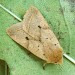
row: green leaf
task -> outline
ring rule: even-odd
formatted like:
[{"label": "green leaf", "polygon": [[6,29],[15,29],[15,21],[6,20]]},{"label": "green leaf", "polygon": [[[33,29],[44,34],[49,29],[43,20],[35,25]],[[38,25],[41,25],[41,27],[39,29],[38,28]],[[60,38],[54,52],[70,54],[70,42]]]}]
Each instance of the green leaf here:
[{"label": "green leaf", "polygon": [[[70,62],[64,58],[63,60],[64,60],[62,65],[48,64],[45,68],[45,70],[44,71],[42,67],[43,63],[45,62],[32,54],[28,55],[28,51],[27,50],[16,43],[6,34],[6,29],[13,24],[18,23],[18,20],[17,20],[12,16],[1,8],[0,9],[0,60],[1,58],[4,59],[6,61],[9,67],[10,71],[10,75],[74,75],[75,70],[75,66]],[[71,0],[65,0],[65,2],[62,0],[61,1],[57,0],[10,0],[12,1],[8,0],[0,0],[0,3],[15,14],[22,19],[23,19],[23,16],[28,8],[33,5],[34,6],[36,6],[45,18],[47,21],[49,25],[52,29],[56,35],[59,39],[60,43],[63,48],[64,52],[68,52],[69,50],[71,51],[70,55],[73,57],[75,57],[75,43],[74,41],[75,35],[74,36],[75,31],[74,18],[75,13],[75,9],[73,13],[72,14],[69,10],[70,6],[68,5],[67,4],[67,3],[70,4]],[[65,7],[66,11],[63,11],[62,8],[65,9],[62,7]],[[73,4],[75,7],[74,3],[75,4],[73,1],[74,4]],[[75,8],[74,6],[73,10]]]},{"label": "green leaf", "polygon": [[68,29],[67,30],[67,31],[69,35],[68,37],[69,39],[68,44],[69,42],[69,47],[68,48],[70,49],[68,49],[70,53],[70,54],[74,59],[75,57],[75,46],[74,48],[75,44],[75,1],[73,0],[60,0],[61,5],[63,9],[63,13],[66,25]]}]

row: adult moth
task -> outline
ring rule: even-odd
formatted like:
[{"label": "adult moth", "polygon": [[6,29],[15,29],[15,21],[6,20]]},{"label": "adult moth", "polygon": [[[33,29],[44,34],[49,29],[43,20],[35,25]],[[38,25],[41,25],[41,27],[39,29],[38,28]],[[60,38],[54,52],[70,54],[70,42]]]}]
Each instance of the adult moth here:
[{"label": "adult moth", "polygon": [[44,60],[48,63],[55,63],[60,64],[62,63],[62,59],[63,53],[62,48],[59,43],[56,37],[53,32],[48,25],[48,23],[47,23],[42,15],[37,8],[32,6],[28,11],[27,9],[26,15],[25,13],[24,18],[22,22],[18,23],[13,25],[7,29],[7,33],[12,39],[25,48],[38,57]]}]

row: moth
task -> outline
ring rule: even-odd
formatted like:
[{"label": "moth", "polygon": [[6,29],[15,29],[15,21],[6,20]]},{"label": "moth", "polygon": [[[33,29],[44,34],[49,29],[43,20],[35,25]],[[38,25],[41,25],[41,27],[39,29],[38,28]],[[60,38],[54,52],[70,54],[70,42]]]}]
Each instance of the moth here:
[{"label": "moth", "polygon": [[13,25],[6,30],[7,34],[16,42],[22,46],[35,55],[43,60],[45,60],[47,64],[48,63],[54,63],[61,64],[63,60],[62,61],[63,52],[62,48],[59,43],[59,42],[56,37],[55,35],[49,26],[47,22],[44,18],[40,12],[36,7],[32,6],[31,6],[24,16],[24,17],[23,21]]}]

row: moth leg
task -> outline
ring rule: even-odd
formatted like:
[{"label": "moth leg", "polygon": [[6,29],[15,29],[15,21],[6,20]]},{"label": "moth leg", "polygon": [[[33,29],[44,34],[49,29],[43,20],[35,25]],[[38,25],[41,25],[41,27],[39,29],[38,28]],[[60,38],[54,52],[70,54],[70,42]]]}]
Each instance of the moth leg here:
[{"label": "moth leg", "polygon": [[45,70],[45,67],[47,63],[46,61],[43,65],[43,70]]}]

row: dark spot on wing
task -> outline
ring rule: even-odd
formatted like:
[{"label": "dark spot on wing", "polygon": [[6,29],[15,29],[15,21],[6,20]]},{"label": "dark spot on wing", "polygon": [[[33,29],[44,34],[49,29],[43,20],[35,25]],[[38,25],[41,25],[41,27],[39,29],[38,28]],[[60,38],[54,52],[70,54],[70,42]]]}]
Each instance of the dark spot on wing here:
[{"label": "dark spot on wing", "polygon": [[55,63],[57,63],[56,61]]},{"label": "dark spot on wing", "polygon": [[43,55],[45,55],[44,53]]},{"label": "dark spot on wing", "polygon": [[46,39],[48,39],[47,37]]},{"label": "dark spot on wing", "polygon": [[56,46],[58,44],[53,44]]},{"label": "dark spot on wing", "polygon": [[41,26],[37,26],[40,28],[41,28]]},{"label": "dark spot on wing", "polygon": [[30,38],[26,37],[25,36],[26,40],[30,40],[28,39]]},{"label": "dark spot on wing", "polygon": [[41,42],[41,39],[38,40]]}]

